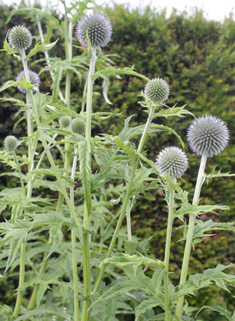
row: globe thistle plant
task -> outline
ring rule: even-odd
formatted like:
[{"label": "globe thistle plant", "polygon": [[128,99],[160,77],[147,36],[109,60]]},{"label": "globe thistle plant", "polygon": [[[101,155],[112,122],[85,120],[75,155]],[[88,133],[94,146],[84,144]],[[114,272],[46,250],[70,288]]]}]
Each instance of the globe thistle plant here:
[{"label": "globe thistle plant", "polygon": [[[165,176],[166,174],[170,173],[171,178],[175,183],[176,178],[180,178],[186,170],[188,166],[188,160],[186,154],[178,147],[171,146],[163,149],[158,155],[156,161],[157,168],[161,175]],[[174,192],[175,194],[174,188],[170,188],[168,192],[168,219],[166,239],[164,262],[165,267],[164,272],[164,279],[165,301],[165,310],[166,316],[165,320],[170,320],[170,303],[168,285],[169,281],[168,276],[169,265],[170,255],[170,249],[171,243],[172,229],[174,217]]]},{"label": "globe thistle plant", "polygon": [[83,136],[85,136],[85,121],[84,121],[81,119],[77,118],[73,120],[72,121],[70,124],[70,130],[72,133],[79,134]]},{"label": "globe thistle plant", "polygon": [[11,135],[7,136],[6,136],[3,142],[4,147],[8,150],[10,151],[14,151],[16,149],[18,142],[17,138],[15,136]]},{"label": "globe thistle plant", "polygon": [[168,172],[172,178],[180,178],[184,173],[187,169],[188,165],[188,160],[186,155],[180,148],[176,147],[172,146],[174,147],[167,147],[162,150],[158,155],[156,161],[157,168],[162,176],[165,176]]},{"label": "globe thistle plant", "polygon": [[112,33],[112,27],[110,22],[108,18],[103,14],[96,12],[96,13],[82,17],[78,22],[76,26],[76,35],[79,41],[83,46],[88,47],[87,35],[86,33],[88,28],[88,36],[91,43],[92,47],[103,47],[107,45],[110,40]]},{"label": "globe thistle plant", "polygon": [[[30,83],[35,87],[32,90],[34,94],[36,92],[40,85],[40,79],[37,73],[31,70],[27,70],[29,71],[29,75]],[[23,70],[17,75],[16,80],[17,81],[22,81],[24,77],[25,78],[26,78],[25,73],[25,71]],[[18,90],[23,93],[25,94],[27,93],[26,89],[21,86],[17,86]]]},{"label": "globe thistle plant", "polygon": [[144,91],[145,97],[146,95],[147,100],[151,101],[151,103],[156,104],[161,104],[168,99],[169,93],[170,91],[168,83],[163,79],[159,78],[155,78],[151,80],[146,84]]},{"label": "globe thistle plant", "polygon": [[[223,151],[227,144],[229,140],[229,132],[227,127],[223,121],[215,116],[210,115],[206,115],[198,118],[192,122],[188,129],[187,135],[187,139],[190,147],[197,155],[201,155],[201,160],[196,183],[192,205],[198,205],[200,197],[201,189],[205,176],[204,172],[206,167],[207,158],[218,154]],[[193,240],[196,215],[190,213],[189,218],[188,230],[185,247],[183,260],[180,281],[180,286],[186,282],[190,255],[191,251],[192,241]],[[184,299],[184,295],[179,300],[177,306],[175,315],[180,321],[182,314]]]},{"label": "globe thistle plant", "polygon": [[63,116],[59,119],[59,123],[62,128],[68,128],[70,125],[71,121],[71,117],[69,116]]},{"label": "globe thistle plant", "polygon": [[8,38],[9,43],[12,48],[17,50],[19,51],[28,49],[31,46],[32,42],[32,36],[31,32],[25,27],[20,25],[19,26],[15,26],[10,30]]}]

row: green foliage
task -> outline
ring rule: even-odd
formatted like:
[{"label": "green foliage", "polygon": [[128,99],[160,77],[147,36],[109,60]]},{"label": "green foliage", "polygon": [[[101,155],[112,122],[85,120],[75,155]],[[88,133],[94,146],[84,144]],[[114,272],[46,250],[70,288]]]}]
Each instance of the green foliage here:
[{"label": "green foliage", "polygon": [[[232,145],[235,130],[230,122],[233,118],[235,67],[234,43],[235,27],[232,18],[225,19],[223,24],[205,19],[200,11],[191,16],[174,12],[167,19],[164,12],[155,12],[148,7],[142,12],[135,10],[131,12],[121,5],[108,10],[114,32],[106,53],[97,58],[97,72],[93,75],[95,94],[93,100],[92,130],[94,138],[88,143],[83,137],[58,128],[57,118],[64,115],[85,117],[80,111],[85,99],[83,90],[90,53],[81,53],[82,48],[74,46],[72,60],[65,59],[65,49],[59,38],[64,36],[65,24],[47,9],[43,14],[36,8],[19,9],[9,16],[9,7],[2,6],[0,12],[0,25],[1,39],[5,39],[7,30],[2,26],[8,16],[8,27],[21,23],[30,25],[31,34],[37,35],[36,25],[23,18],[22,13],[31,19],[40,19],[46,35],[44,44],[40,44],[36,36],[36,43],[27,56],[32,67],[41,71],[41,93],[35,93],[36,106],[52,153],[60,173],[64,172],[63,181],[67,189],[73,187],[78,198],[74,206],[78,217],[82,215],[84,209],[83,198],[90,217],[92,279],[97,278],[92,268],[109,264],[106,275],[107,285],[102,284],[99,297],[91,296],[94,320],[122,320],[122,313],[128,321],[128,314],[133,314],[132,303],[136,303],[135,320],[164,320],[164,298],[162,287],[163,252],[166,230],[165,181],[156,178],[157,172],[154,161],[158,152],[166,145],[181,145],[188,151],[185,136],[187,127],[193,115],[211,114],[219,116],[227,123],[230,130],[231,142],[226,151],[208,162],[207,186],[202,189],[202,199],[199,206],[190,205],[198,164],[194,156],[189,156],[189,169],[180,186],[176,186],[176,226],[187,220],[187,213],[194,213],[201,216],[197,221],[193,243],[195,247],[190,266],[191,276],[185,286],[174,291],[174,286],[178,280],[183,251],[184,242],[175,243],[177,239],[185,239],[185,226],[174,231],[171,258],[171,283],[170,288],[172,301],[171,310],[172,321],[176,299],[187,292],[189,304],[198,307],[204,306],[200,315],[207,320],[216,319],[203,310],[216,311],[232,321],[230,310],[234,309],[231,297],[219,290],[203,289],[213,283],[226,292],[230,284],[234,284],[234,277],[223,272],[235,255],[234,236],[228,232],[220,232],[221,240],[217,239],[218,230],[234,231],[234,222],[230,223],[235,206],[233,181],[230,172],[234,172],[235,149]],[[1,187],[0,206],[3,221],[0,226],[3,236],[0,243],[4,245],[1,268],[8,270],[9,284],[13,289],[15,268],[20,264],[19,253],[20,244],[27,241],[26,255],[27,259],[27,282],[24,289],[39,284],[36,309],[30,312],[21,307],[23,315],[16,320],[37,319],[41,314],[51,319],[54,314],[65,319],[58,307],[67,304],[71,316],[72,288],[72,264],[68,230],[74,230],[78,239],[77,249],[78,275],[82,267],[83,226],[76,227],[67,208],[63,205],[61,211],[54,211],[55,198],[61,190],[55,179],[55,174],[44,159],[45,153],[39,144],[40,159],[37,166],[31,173],[34,177],[34,195],[22,199],[22,188],[18,187],[19,174],[7,171]],[[4,85],[0,89],[6,92],[5,98],[1,99],[1,116],[0,133],[2,139],[12,132],[14,114],[19,122],[15,130],[16,136],[25,137],[26,122],[19,114],[27,108],[22,94],[15,92],[18,85],[30,90],[30,84],[23,79],[21,83],[13,81],[20,69],[15,53],[5,40],[3,46],[10,56],[1,51],[0,56],[1,81]],[[137,238],[149,239],[151,243],[151,258],[145,255],[147,243],[127,242],[121,231],[116,251],[122,252],[104,260],[104,255],[107,249],[120,204],[124,197],[132,165],[136,160],[138,165],[131,195],[135,200],[132,210],[132,227]],[[170,99],[165,107],[153,115],[144,154],[137,153],[135,146],[144,130],[146,115],[152,106],[142,98],[138,104],[138,95],[143,89],[146,81],[155,77],[162,77],[170,83]],[[79,169],[76,173],[74,182],[68,178],[69,168],[61,169],[61,161],[67,153],[73,154],[78,143]],[[42,138],[36,136],[23,138],[17,158],[24,171],[23,179],[25,183],[30,179],[26,168],[30,164],[25,155],[25,146],[34,137],[34,143]],[[57,98],[66,91],[64,77],[68,71],[73,75],[71,85],[72,110],[67,108]],[[38,276],[42,259],[42,253],[47,253],[44,260],[51,259],[48,268],[51,274]],[[0,156],[1,160],[13,170],[17,169],[14,159],[4,151]],[[0,311],[6,320],[11,320],[12,310],[4,305]],[[74,17],[74,23],[80,17],[87,4],[85,1]],[[192,320],[196,312],[190,310],[181,320]],[[42,54],[50,49],[50,64],[45,66],[46,60]],[[220,295],[224,297],[227,305],[217,306]],[[84,301],[82,284],[79,283],[79,297]],[[7,292],[8,299],[0,297],[2,302],[15,301]],[[63,144],[72,143],[69,150],[63,151]],[[216,172],[214,167],[217,163],[224,169]],[[100,94],[102,79],[104,100]],[[212,270],[218,261],[224,264]],[[128,276],[120,278],[120,269]],[[190,296],[200,289],[198,297]],[[55,309],[49,309],[49,302],[55,305]],[[51,291],[57,295],[50,300]],[[128,253],[123,255],[123,244]],[[142,266],[146,266],[146,276],[143,272]],[[20,220],[23,215],[29,220]],[[53,86],[49,72],[53,75]],[[52,242],[46,245],[48,238]],[[0,167],[2,172],[7,168]]]}]

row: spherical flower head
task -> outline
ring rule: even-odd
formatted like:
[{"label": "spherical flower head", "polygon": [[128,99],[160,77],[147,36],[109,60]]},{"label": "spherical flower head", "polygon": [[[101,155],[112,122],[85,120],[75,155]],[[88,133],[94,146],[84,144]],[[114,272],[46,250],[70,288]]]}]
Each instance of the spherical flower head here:
[{"label": "spherical flower head", "polygon": [[197,155],[201,155],[205,154],[208,157],[212,157],[213,155],[217,155],[223,151],[227,144],[229,140],[229,132],[227,127],[223,121],[215,116],[210,115],[206,115],[198,118],[192,122],[188,129],[187,135],[187,139],[190,147]]},{"label": "spherical flower head", "polygon": [[84,121],[81,119],[77,118],[73,120],[70,124],[70,130],[72,133],[79,134],[83,136],[85,136],[85,121]]},{"label": "spherical flower head", "polygon": [[17,138],[14,136],[10,135],[6,137],[5,138],[3,144],[6,149],[10,151],[14,151],[16,149],[18,142]]},{"label": "spherical flower head", "polygon": [[71,121],[71,117],[69,116],[63,116],[59,119],[59,123],[62,128],[66,128],[70,126]]},{"label": "spherical flower head", "polygon": [[169,173],[172,178],[180,178],[184,173],[187,169],[188,165],[188,160],[186,155],[181,149],[177,147],[171,146],[172,147],[167,147],[162,150],[158,155],[156,161],[157,168],[162,176],[164,176]]},{"label": "spherical flower head", "polygon": [[27,49],[31,46],[32,42],[32,36],[31,32],[25,27],[20,25],[19,26],[15,26],[10,30],[8,38],[9,43],[12,48],[18,50],[18,51]]},{"label": "spherical flower head", "polygon": [[153,103],[154,104],[161,104],[166,100],[168,99],[169,93],[170,91],[168,83],[163,79],[159,78],[155,78],[147,82],[145,88],[144,93],[147,99]]},{"label": "spherical flower head", "polygon": [[86,34],[88,28],[88,36],[91,43],[92,47],[103,47],[107,45],[110,40],[112,33],[112,27],[110,22],[108,18],[103,14],[96,12],[96,13],[82,17],[78,22],[76,26],[76,35],[79,41],[83,46],[88,47],[87,35]]},{"label": "spherical flower head", "polygon": [[[34,94],[39,87],[40,85],[40,79],[37,73],[31,70],[29,70],[29,74],[30,82],[34,87],[32,90]],[[18,81],[22,81],[23,78],[27,78],[25,77],[25,73],[26,72],[22,71],[17,75],[16,79],[16,83]],[[18,90],[23,93],[25,94],[27,93],[25,89],[21,86],[17,86]]]}]

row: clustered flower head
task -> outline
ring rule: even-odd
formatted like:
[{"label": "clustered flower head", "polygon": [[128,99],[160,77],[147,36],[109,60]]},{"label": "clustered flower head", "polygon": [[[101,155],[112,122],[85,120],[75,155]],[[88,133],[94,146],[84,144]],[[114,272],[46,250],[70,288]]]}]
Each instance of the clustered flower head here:
[{"label": "clustered flower head", "polygon": [[75,118],[70,124],[70,130],[72,133],[79,134],[83,136],[85,136],[85,121],[81,120],[83,119]]},{"label": "clustered flower head", "polygon": [[11,135],[7,136],[6,136],[3,142],[4,147],[8,150],[10,151],[14,151],[16,149],[18,142],[17,138],[15,136]]},{"label": "clustered flower head", "polygon": [[59,123],[62,128],[68,128],[70,125],[71,121],[71,117],[69,116],[63,116],[59,119]]},{"label": "clustered flower head", "polygon": [[156,166],[162,176],[164,176],[169,173],[172,178],[180,178],[184,173],[187,169],[188,165],[188,160],[186,155],[181,149],[177,147],[171,146],[172,147],[167,147],[162,150],[158,155],[156,161]]},{"label": "clustered flower head", "polygon": [[25,27],[20,25],[19,26],[15,26],[10,30],[8,38],[9,43],[12,48],[17,50],[19,51],[28,49],[31,46],[32,42],[32,36],[31,32]]},{"label": "clustered flower head", "polygon": [[[40,79],[37,73],[31,70],[29,70],[29,73],[30,83],[35,87],[32,89],[33,93],[39,88],[40,84]],[[18,81],[22,81],[23,77],[24,79],[25,77],[26,79],[24,70],[18,74],[16,78],[16,82]],[[28,92],[21,86],[17,86],[18,90],[23,93],[25,94]]]},{"label": "clustered flower head", "polygon": [[192,122],[188,129],[187,135],[187,139],[190,147],[197,155],[201,155],[205,154],[206,156],[211,157],[214,155],[217,155],[223,151],[227,144],[229,140],[229,132],[227,127],[223,121],[215,116],[210,115],[206,115],[198,118]]},{"label": "clustered flower head", "polygon": [[110,22],[108,18],[103,14],[96,12],[95,13],[91,15],[87,15],[81,18],[78,22],[76,26],[76,35],[79,41],[83,46],[88,47],[87,35],[86,34],[88,28],[88,36],[91,43],[92,47],[103,47],[107,45],[110,40],[112,33],[112,27]]},{"label": "clustered flower head", "polygon": [[168,83],[163,79],[159,78],[155,78],[151,80],[146,84],[144,91],[145,97],[146,95],[147,100],[151,101],[154,104],[161,104],[168,99],[169,93],[170,91]]}]

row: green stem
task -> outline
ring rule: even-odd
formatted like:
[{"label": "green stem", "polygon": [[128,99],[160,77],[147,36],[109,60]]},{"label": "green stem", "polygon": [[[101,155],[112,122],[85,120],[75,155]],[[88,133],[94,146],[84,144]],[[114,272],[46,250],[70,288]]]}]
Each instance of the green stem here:
[{"label": "green stem", "polygon": [[[126,210],[133,185],[133,183],[137,166],[137,160],[133,161],[132,169],[129,182],[126,193],[122,208],[116,227],[110,243],[109,248],[106,255],[106,258],[109,258],[110,256],[116,240],[118,232],[121,226],[124,217],[126,213]],[[144,145],[145,140],[147,136],[148,130],[152,120],[152,117],[154,113],[154,107],[152,107],[149,114],[144,130],[142,134],[140,142],[137,151],[137,153],[141,153],[142,150]],[[94,288],[93,293],[96,293],[98,289],[104,273],[106,267],[106,263],[101,267],[99,276],[97,280]]]},{"label": "green stem", "polygon": [[[37,295],[40,287],[40,284],[37,284],[34,289],[29,302],[28,306],[28,310],[30,310],[34,309],[36,302]],[[49,257],[47,257],[48,252],[44,254],[44,256],[43,261],[39,271],[38,276],[40,276],[44,274],[46,270],[47,265],[49,260]],[[49,245],[53,243],[53,240],[51,239],[49,239],[48,243]]]},{"label": "green stem", "polygon": [[[21,245],[20,252],[20,268],[19,283],[19,287],[21,287],[24,285],[25,273],[25,255],[26,243],[22,243]],[[16,319],[18,317],[19,311],[23,297],[24,291],[19,291],[18,296],[17,294],[17,299],[13,314],[13,318],[15,318]]]},{"label": "green stem", "polygon": [[23,198],[25,198],[26,195],[25,188],[23,181],[22,175],[19,163],[17,157],[16,153],[15,152],[14,150],[14,155],[15,161],[17,165],[20,178],[20,181],[22,189],[23,194]]},{"label": "green stem", "polygon": [[[184,284],[186,282],[191,249],[194,232],[195,221],[196,219],[196,215],[190,213],[189,218],[189,223],[186,242],[185,247],[183,261],[182,268],[181,272],[180,285]],[[207,159],[207,155],[203,154],[201,158],[201,161],[197,179],[194,195],[193,200],[193,205],[197,205],[199,201],[200,194],[202,185],[204,180],[204,173]],[[177,305],[175,314],[179,321],[181,320],[182,312],[183,308],[184,296],[181,296]]]},{"label": "green stem", "polygon": [[127,206],[126,212],[127,222],[127,229],[128,241],[131,242],[132,240],[131,222],[131,204],[130,206],[131,201],[129,199]]},{"label": "green stem", "polygon": [[[174,190],[170,189],[169,192],[168,216],[167,232],[166,239],[165,253],[164,264],[165,265],[164,272],[164,282],[165,302],[165,321],[170,321],[170,309],[169,288],[169,270],[170,250],[171,242],[172,230],[173,222],[174,202]],[[175,182],[175,178],[173,178],[174,183]]]},{"label": "green stem", "polygon": [[[77,298],[78,292],[78,279],[77,270],[76,251],[76,235],[73,229],[71,232],[72,251],[72,255],[73,275],[74,295],[74,321],[79,321],[79,302]],[[74,183],[75,175],[77,160],[77,150],[76,148],[73,163],[71,175],[71,179]],[[70,189],[70,196],[71,202],[74,206],[74,185],[72,185]]]},{"label": "green stem", "polygon": [[[29,175],[27,185],[27,198],[31,198],[32,194],[32,177],[31,170],[33,169],[34,163],[33,159],[34,157],[32,150],[32,146],[31,141],[28,141],[28,160],[29,158],[28,175]],[[20,249],[20,270],[19,283],[19,287],[22,287],[24,285],[25,271],[25,255],[26,243],[22,243]],[[17,298],[13,315],[14,319],[18,317],[19,311],[23,297],[24,291],[20,291],[17,297]],[[32,135],[33,131],[32,127],[31,112],[29,106],[27,109],[27,134],[29,138]],[[30,81],[28,68],[26,58],[25,52],[26,51],[22,50],[20,52],[25,73],[25,80]],[[26,196],[25,189],[19,164],[15,152],[15,159],[18,166],[19,170],[20,179],[24,197]],[[28,106],[29,102],[29,97],[27,93],[26,95],[26,103]]]},{"label": "green stem", "polygon": [[[36,22],[38,27],[39,33],[41,40],[42,43],[44,43],[44,37],[41,24],[41,21],[39,17],[36,17]],[[47,64],[50,68],[51,64],[49,56],[48,51],[44,51],[44,55],[46,59]],[[60,98],[63,102],[65,102],[65,98],[64,98],[62,93],[60,89],[58,94]],[[53,82],[54,80],[54,74],[52,70],[50,70],[50,74],[52,79]]]},{"label": "green stem", "polygon": [[[90,261],[90,257],[89,234],[89,220],[88,213],[86,205],[85,206],[83,221],[83,226],[84,230],[83,235],[83,244],[82,248],[83,262],[83,269],[84,291],[84,295],[86,298],[83,304],[82,321],[88,321],[90,317],[90,307],[91,303],[87,296],[91,293],[91,280]],[[87,83],[87,92],[86,115],[86,124],[85,139],[89,142],[91,138],[91,128],[92,106],[93,80],[92,77],[95,71],[96,53],[96,48],[92,48],[92,56],[90,60],[90,65]]]}]

